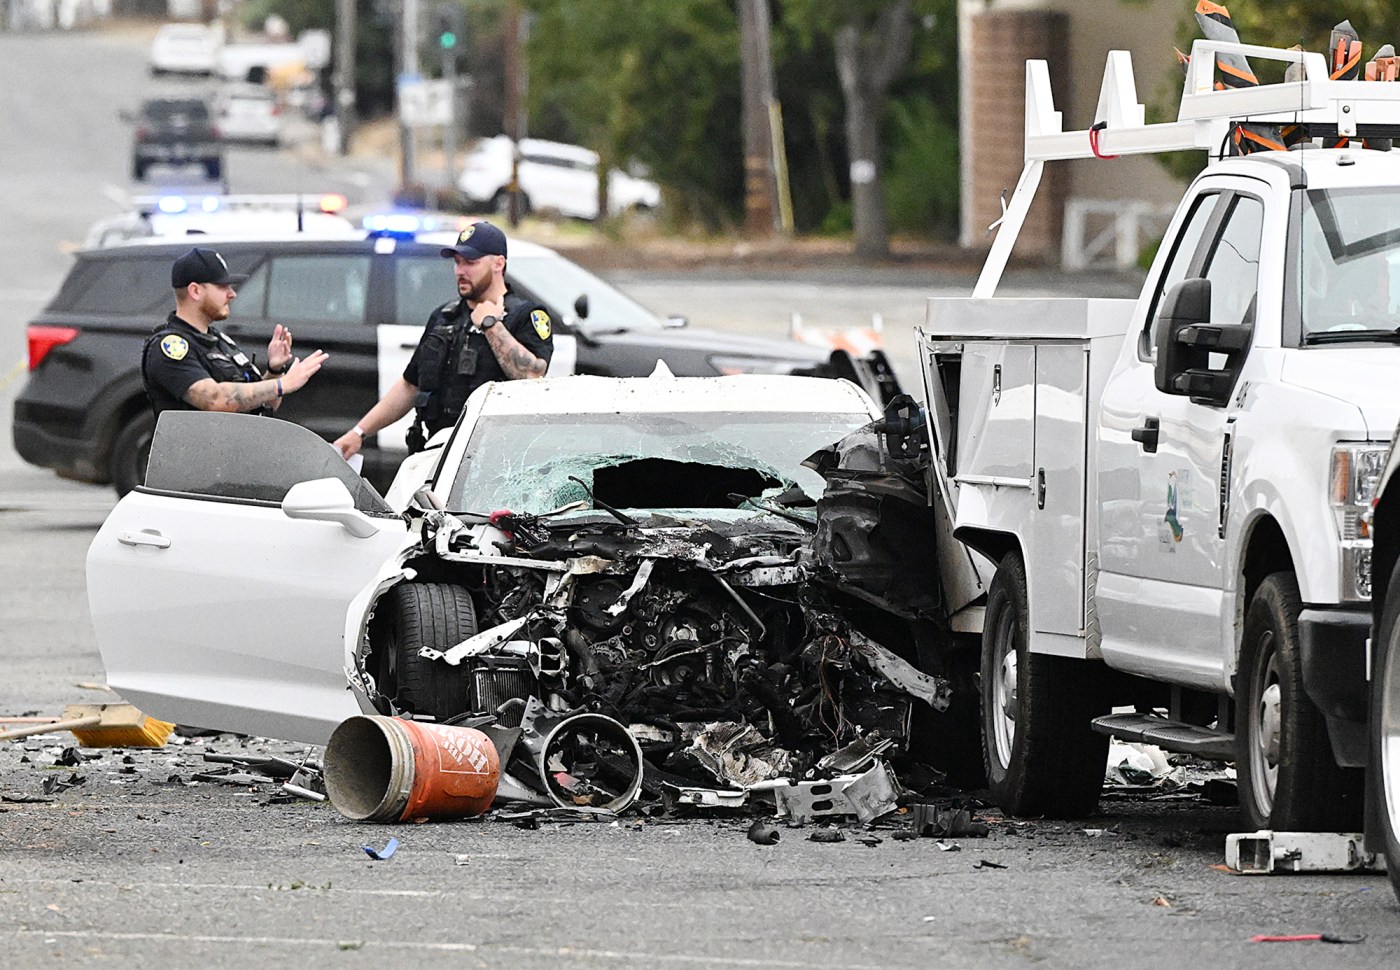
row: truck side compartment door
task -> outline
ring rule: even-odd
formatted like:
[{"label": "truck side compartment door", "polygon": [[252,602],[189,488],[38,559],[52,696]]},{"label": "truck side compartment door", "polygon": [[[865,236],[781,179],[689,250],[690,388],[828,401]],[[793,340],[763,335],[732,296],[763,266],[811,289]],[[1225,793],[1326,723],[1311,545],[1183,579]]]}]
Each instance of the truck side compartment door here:
[{"label": "truck side compartment door", "polygon": [[1083,473],[1087,435],[1088,361],[1087,348],[1081,343],[1043,344],[1036,348],[1035,373],[1033,523],[1028,565],[1030,610],[1035,632],[1081,636],[1084,628],[1085,495]]},{"label": "truck side compartment door", "polygon": [[1130,340],[1104,392],[1099,433],[1099,573],[1096,592],[1104,657],[1116,668],[1212,690],[1225,689],[1231,667],[1221,646],[1225,604],[1225,545],[1220,526],[1220,482],[1228,409],[1157,391],[1154,381],[1157,314],[1166,289],[1183,279],[1204,278],[1211,282],[1211,321],[1228,324],[1252,323],[1257,310],[1264,215],[1263,200],[1247,192],[1251,180],[1233,179],[1216,182],[1227,190],[1202,194],[1178,238],[1137,341]]}]

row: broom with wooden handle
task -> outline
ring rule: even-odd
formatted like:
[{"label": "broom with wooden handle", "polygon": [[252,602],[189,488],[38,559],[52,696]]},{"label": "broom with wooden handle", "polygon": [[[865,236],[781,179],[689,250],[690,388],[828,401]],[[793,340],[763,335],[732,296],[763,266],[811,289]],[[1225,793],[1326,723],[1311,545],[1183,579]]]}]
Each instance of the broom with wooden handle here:
[{"label": "broom with wooden handle", "polygon": [[[176,725],[149,717],[130,704],[81,704],[67,706],[61,719],[50,721],[0,733],[0,741],[60,731],[71,731],[82,747],[163,747]],[[20,719],[3,719],[10,722]]]}]

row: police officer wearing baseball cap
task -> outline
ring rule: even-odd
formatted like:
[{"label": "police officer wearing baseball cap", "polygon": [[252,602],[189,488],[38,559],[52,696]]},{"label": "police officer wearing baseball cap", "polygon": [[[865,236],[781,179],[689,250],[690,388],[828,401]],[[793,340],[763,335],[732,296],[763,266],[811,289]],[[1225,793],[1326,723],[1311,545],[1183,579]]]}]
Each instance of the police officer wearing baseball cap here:
[{"label": "police officer wearing baseball cap", "polygon": [[402,376],[354,427],[334,442],[347,459],[359,451],[364,440],[417,408],[417,420],[409,435],[409,450],[420,450],[427,437],[455,423],[471,393],[489,381],[543,378],[553,353],[552,322],[544,306],[510,292],[504,279],[508,242],[500,229],[482,220],[463,229],[453,246],[441,249],[442,256],[453,260],[458,296],[432,312],[420,342]]},{"label": "police officer wearing baseball cap", "polygon": [[279,406],[283,396],[301,388],[320,368],[328,355],[319,350],[300,360],[293,355],[291,330],[278,324],[268,345],[266,370],[260,370],[254,361],[242,352],[234,340],[216,328],[213,323],[228,318],[236,287],[247,279],[247,275],[230,273],[222,255],[210,249],[196,248],[178,258],[172,266],[171,279],[177,309],[143,343],[142,372],[144,386],[157,416],[169,409],[269,414]]}]

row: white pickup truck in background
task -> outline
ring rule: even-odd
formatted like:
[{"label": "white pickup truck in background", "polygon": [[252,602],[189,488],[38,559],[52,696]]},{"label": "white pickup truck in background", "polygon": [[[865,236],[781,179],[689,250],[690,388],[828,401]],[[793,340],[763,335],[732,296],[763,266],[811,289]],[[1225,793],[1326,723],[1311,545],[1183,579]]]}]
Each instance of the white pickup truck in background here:
[{"label": "white pickup truck in background", "polygon": [[[1109,735],[1237,764],[1243,825],[1259,829],[1356,831],[1362,819],[1371,564],[1367,512],[1400,407],[1400,154],[1365,150],[1361,138],[1400,134],[1400,84],[1331,80],[1322,55],[1200,40],[1193,48],[1178,121],[1146,125],[1126,52],[1110,53],[1094,131],[1062,132],[1044,61],[1027,64],[1026,166],[972,298],[931,299],[919,338],[935,483],[957,539],[992,563],[986,595],[952,616],[952,630],[981,630],[980,685],[984,766],[994,798],[1008,813],[1076,815],[1092,810],[1100,794]],[[1302,126],[1304,148],[1220,158],[1196,178],[1179,204],[1138,300],[1004,299],[993,293],[1047,160],[1190,149],[1218,152],[1243,122]],[[1287,61],[1301,79],[1246,89],[1214,90],[1216,61],[1230,56]],[[979,581],[948,572],[988,563],[943,551],[944,586]],[[1346,138],[1348,148],[1320,148],[1321,138]]]}]

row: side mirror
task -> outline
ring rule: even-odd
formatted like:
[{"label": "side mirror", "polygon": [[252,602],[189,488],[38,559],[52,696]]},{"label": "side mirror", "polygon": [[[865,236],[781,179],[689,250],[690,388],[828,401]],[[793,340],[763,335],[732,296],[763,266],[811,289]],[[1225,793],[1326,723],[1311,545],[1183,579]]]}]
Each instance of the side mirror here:
[{"label": "side mirror", "polygon": [[284,514],[290,518],[338,523],[356,538],[367,538],[379,532],[379,525],[355,507],[353,497],[341,481],[333,478],[325,478],[297,483],[288,490],[281,504]]},{"label": "side mirror", "polygon": [[574,313],[579,320],[587,319],[589,312],[589,299],[587,293],[582,293],[575,301],[573,305]]},{"label": "side mirror", "polygon": [[[1162,393],[1187,396],[1197,403],[1219,406],[1227,404],[1252,334],[1250,324],[1217,324],[1210,321],[1211,283],[1208,279],[1195,278],[1181,281],[1166,292],[1158,316],[1157,339],[1157,356],[1154,374],[1155,387]],[[1223,366],[1211,368],[1212,354],[1225,356]]]},{"label": "side mirror", "polygon": [[688,326],[688,318],[683,315],[673,315],[666,316],[664,322],[664,326],[668,328],[683,328]]}]

